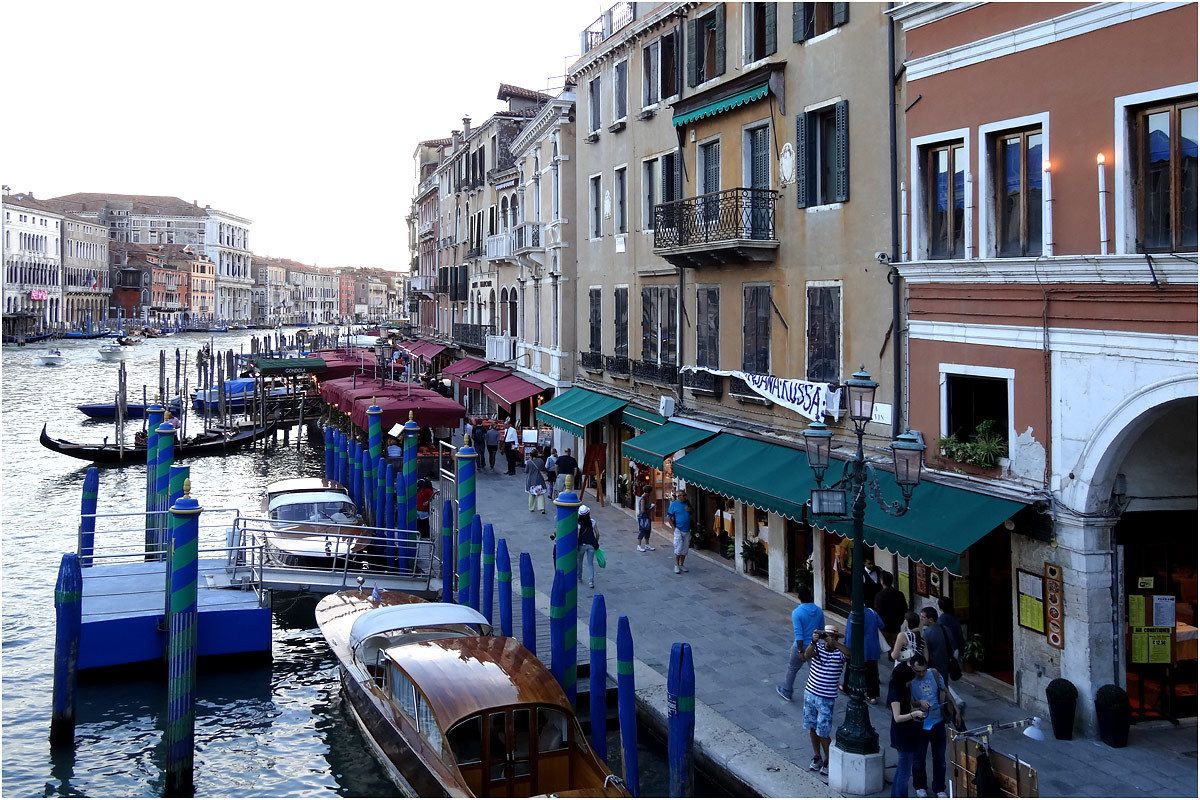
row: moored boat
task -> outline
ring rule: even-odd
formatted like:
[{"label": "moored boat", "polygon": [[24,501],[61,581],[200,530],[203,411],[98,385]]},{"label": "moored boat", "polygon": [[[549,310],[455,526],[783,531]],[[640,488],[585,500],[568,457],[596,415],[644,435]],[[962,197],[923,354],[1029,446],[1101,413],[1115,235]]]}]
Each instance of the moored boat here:
[{"label": "moored boat", "polygon": [[629,796],[620,778],[611,773],[591,748],[564,692],[544,665],[515,638],[491,635],[491,625],[477,610],[453,604],[423,602],[420,598],[400,592],[368,592],[364,589],[327,595],[316,607],[317,624],[340,663],[341,682],[355,719],[372,751],[400,790],[410,796],[522,797],[536,795],[610,797]]},{"label": "moored boat", "polygon": [[302,478],[279,481],[268,485],[262,504],[263,515],[271,521],[270,528],[264,532],[267,558],[281,566],[325,568],[349,558],[365,554],[368,541],[357,534],[365,523],[358,513],[354,502],[348,491],[340,483],[316,478]]},{"label": "moored boat", "polygon": [[66,358],[58,348],[51,348],[34,358],[34,364],[38,366],[63,366],[66,362]]},{"label": "moored boat", "polygon": [[[81,444],[50,436],[44,424],[39,440],[42,445],[49,449],[64,455],[104,465],[146,464],[147,446],[143,443],[137,443],[120,448],[116,443],[90,444]],[[192,457],[228,453],[250,444],[268,433],[269,429],[240,428],[235,430],[215,431],[193,437],[184,442],[176,444],[174,454],[176,458]]]},{"label": "moored boat", "polygon": [[[78,410],[91,419],[112,420],[116,419],[116,403],[94,403],[92,404],[81,404],[77,406]],[[145,418],[147,405],[140,403],[126,403],[126,420],[139,419]],[[172,414],[178,416],[180,412],[180,402],[177,398],[166,405]]]}]

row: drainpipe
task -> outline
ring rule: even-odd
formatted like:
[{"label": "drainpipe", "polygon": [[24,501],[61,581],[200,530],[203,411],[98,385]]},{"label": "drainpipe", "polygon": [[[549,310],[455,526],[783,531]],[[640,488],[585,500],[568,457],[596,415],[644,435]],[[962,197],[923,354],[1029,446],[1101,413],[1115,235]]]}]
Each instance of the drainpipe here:
[{"label": "drainpipe", "polygon": [[[900,317],[901,303],[900,274],[894,264],[900,259],[899,244],[900,233],[898,220],[899,208],[896,194],[898,182],[897,143],[897,120],[895,50],[895,21],[888,13],[888,57],[887,61],[888,75],[887,88],[888,92],[889,120],[890,177],[889,190],[891,242],[891,261],[893,265],[889,274],[892,291],[893,401],[893,419],[892,426],[893,438],[900,435],[905,427],[902,411],[903,394],[902,389],[902,350]],[[894,3],[887,3],[888,12],[894,7]]]},{"label": "drainpipe", "polygon": [[684,374],[682,370],[683,340],[684,326],[683,322],[684,314],[684,268],[681,264],[678,269],[679,271],[676,346],[677,387],[679,403],[679,412],[682,412],[684,404]]}]

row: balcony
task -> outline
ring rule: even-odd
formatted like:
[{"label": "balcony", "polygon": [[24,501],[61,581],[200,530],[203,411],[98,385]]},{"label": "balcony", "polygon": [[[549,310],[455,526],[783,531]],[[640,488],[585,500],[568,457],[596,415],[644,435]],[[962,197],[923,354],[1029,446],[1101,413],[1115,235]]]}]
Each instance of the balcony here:
[{"label": "balcony", "polygon": [[507,335],[487,335],[485,350],[487,359],[492,362],[502,363],[513,361],[515,357],[515,337]]},{"label": "balcony", "polygon": [[410,291],[415,292],[433,292],[435,289],[435,277],[432,275],[415,275],[409,278],[409,283]]},{"label": "balcony", "polygon": [[626,356],[605,356],[604,362],[606,371],[615,376],[630,376],[630,359]]},{"label": "balcony", "polygon": [[657,384],[672,385],[677,381],[678,374],[677,365],[671,364],[643,361],[632,361],[632,375],[635,380]]},{"label": "balcony", "polygon": [[616,31],[633,21],[636,17],[636,4],[632,2],[620,2],[615,4],[606,11],[596,20],[581,32],[581,55],[585,55],[598,46]]},{"label": "balcony", "polygon": [[716,398],[720,397],[722,393],[722,380],[720,376],[705,371],[686,371],[682,373],[684,387],[695,392],[709,394]]},{"label": "balcony", "polygon": [[431,235],[435,232],[437,221],[435,218],[421,222],[419,229],[419,236],[423,239]]},{"label": "balcony", "polygon": [[779,245],[775,228],[775,212],[778,193],[767,189],[735,188],[661,204],[655,206],[655,231],[654,252],[677,267],[699,267],[750,262],[774,262]]},{"label": "balcony", "polygon": [[477,258],[481,256],[484,248],[477,246],[468,249],[466,253],[466,258],[469,259]]},{"label": "balcony", "polygon": [[488,325],[469,323],[454,323],[453,328],[453,340],[463,347],[469,347],[481,351],[485,350],[487,337],[491,335],[494,329],[494,325]]},{"label": "balcony", "polygon": [[515,253],[526,253],[543,249],[542,222],[525,222],[515,227],[513,231],[513,245]]},{"label": "balcony", "polygon": [[489,261],[494,261],[507,259],[511,258],[513,251],[513,237],[510,233],[506,232],[487,237],[485,241],[485,258]]},{"label": "balcony", "polygon": [[580,356],[580,365],[586,370],[596,372],[602,371],[604,367],[604,358],[600,352],[595,352],[589,351],[585,352],[581,351]]}]

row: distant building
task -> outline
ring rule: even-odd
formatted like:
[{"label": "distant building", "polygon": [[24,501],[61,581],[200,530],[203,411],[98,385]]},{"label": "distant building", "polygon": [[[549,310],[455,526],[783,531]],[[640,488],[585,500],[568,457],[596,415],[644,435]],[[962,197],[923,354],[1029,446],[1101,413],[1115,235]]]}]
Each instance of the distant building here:
[{"label": "distant building", "polygon": [[53,205],[34,199],[28,192],[3,196],[4,239],[3,244],[3,332],[5,336],[29,335],[62,327],[62,305],[63,301],[61,243],[63,217]]}]

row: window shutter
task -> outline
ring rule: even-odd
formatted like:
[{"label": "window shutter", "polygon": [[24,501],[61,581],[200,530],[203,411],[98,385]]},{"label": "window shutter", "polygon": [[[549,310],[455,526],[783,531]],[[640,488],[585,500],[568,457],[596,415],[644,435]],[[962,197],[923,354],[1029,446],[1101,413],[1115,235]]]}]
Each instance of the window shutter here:
[{"label": "window shutter", "polygon": [[769,286],[760,286],[758,290],[759,296],[758,300],[759,310],[759,334],[757,355],[758,359],[758,372],[769,375],[770,367],[771,314],[772,306]]},{"label": "window shutter", "polygon": [[652,305],[653,301],[651,289],[644,287],[641,291],[643,344],[642,349],[642,361],[649,361],[653,358],[655,337],[654,324],[652,317]]},{"label": "window shutter", "polygon": [[765,55],[770,55],[775,53],[777,49],[777,4],[773,2],[767,2],[763,6],[765,29]]},{"label": "window shutter", "polygon": [[682,199],[682,162],[683,156],[682,149],[677,149],[672,160],[673,166],[674,194],[674,198],[678,200]]},{"label": "window shutter", "polygon": [[715,6],[716,32],[715,67],[715,75],[718,76],[725,74],[726,42],[725,9],[725,3],[720,3]]},{"label": "window shutter", "polygon": [[802,2],[793,2],[792,7],[793,42],[802,42],[809,38],[807,21],[811,18],[808,8],[811,4]]},{"label": "window shutter", "polygon": [[848,12],[850,4],[847,2],[836,2],[832,4],[832,27],[838,27],[844,25],[848,22]]},{"label": "window shutter", "polygon": [[753,50],[754,15],[757,13],[755,8],[756,4],[748,2],[742,5],[742,20],[743,40],[742,63],[750,63],[755,57]]},{"label": "window shutter", "polygon": [[749,372],[753,371],[753,355],[756,348],[753,339],[755,308],[753,287],[745,287],[743,305],[743,351],[742,370]]},{"label": "window shutter", "polygon": [[671,56],[675,67],[674,72],[674,94],[681,94],[683,78],[683,65],[684,55],[682,43],[683,37],[683,30],[682,26],[676,26],[674,33],[674,37],[672,43],[672,52]]},{"label": "window shutter", "polygon": [[849,146],[848,123],[848,101],[844,100],[837,103],[835,110],[835,165],[834,202],[844,202],[849,200]]},{"label": "window shutter", "polygon": [[687,24],[687,60],[686,69],[688,86],[694,88],[697,84],[697,78],[699,66],[698,52],[699,30],[697,19],[688,19]]},{"label": "window shutter", "polygon": [[809,190],[810,154],[807,113],[801,113],[796,116],[796,168],[797,208],[805,208],[810,205]]}]

